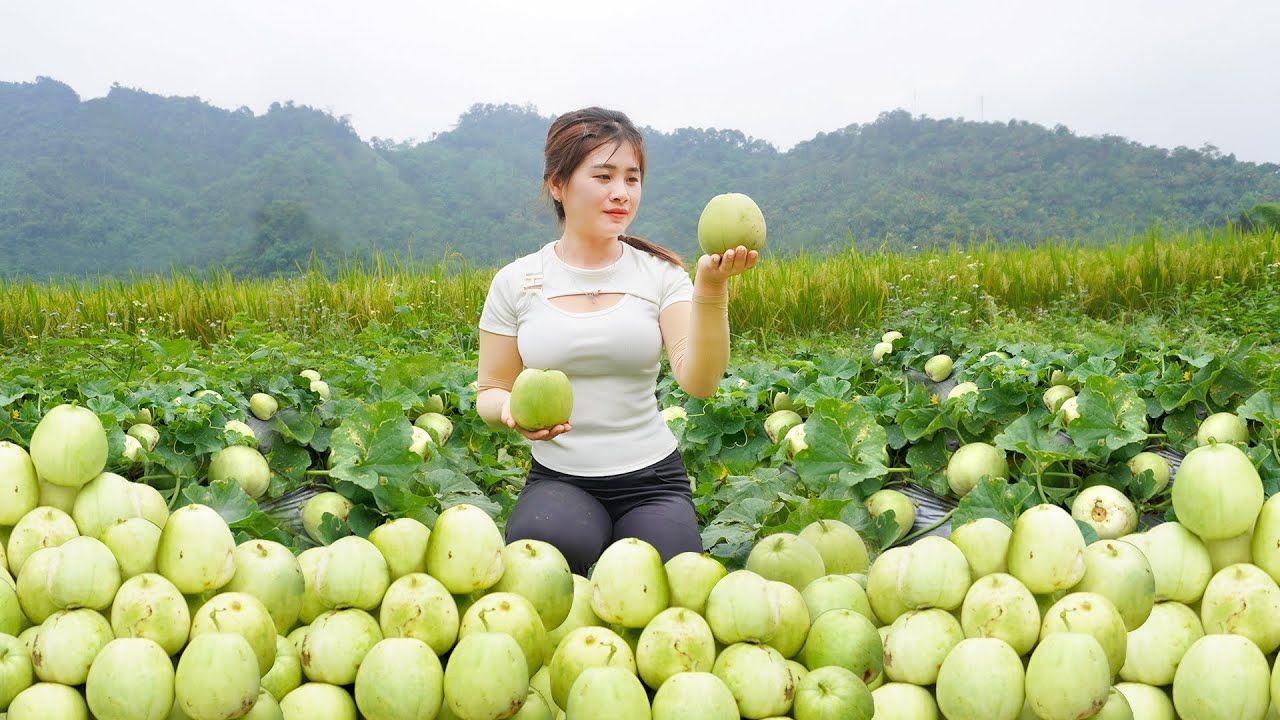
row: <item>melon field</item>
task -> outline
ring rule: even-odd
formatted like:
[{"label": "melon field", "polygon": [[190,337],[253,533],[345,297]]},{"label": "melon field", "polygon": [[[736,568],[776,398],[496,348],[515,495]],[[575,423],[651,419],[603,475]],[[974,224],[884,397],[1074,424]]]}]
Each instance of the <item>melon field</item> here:
[{"label": "melon field", "polygon": [[1280,500],[1280,235],[1233,229],[1121,239],[1108,246],[975,247],[907,254],[851,252],[821,257],[770,257],[731,286],[732,362],[715,395],[687,397],[664,370],[655,396],[688,466],[705,552],[667,560],[638,540],[613,544],[588,576],[575,576],[551,545],[503,542],[502,529],[529,467],[529,443],[514,432],[485,426],[474,410],[476,323],[492,271],[445,259],[427,267],[393,259],[260,281],[191,272],[104,282],[0,283],[0,711],[7,719],[458,718],[698,718],[893,719],[1267,718],[1280,694]]}]

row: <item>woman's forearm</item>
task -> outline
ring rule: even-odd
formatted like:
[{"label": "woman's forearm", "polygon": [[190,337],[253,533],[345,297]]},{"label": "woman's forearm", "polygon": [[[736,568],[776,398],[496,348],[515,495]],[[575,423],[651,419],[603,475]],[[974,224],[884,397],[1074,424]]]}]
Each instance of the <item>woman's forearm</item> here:
[{"label": "woman's forearm", "polygon": [[697,397],[708,397],[715,392],[728,365],[730,352],[730,335],[728,317],[728,302],[727,287],[706,289],[696,288],[692,298],[685,369],[685,381],[681,384],[688,393]]}]

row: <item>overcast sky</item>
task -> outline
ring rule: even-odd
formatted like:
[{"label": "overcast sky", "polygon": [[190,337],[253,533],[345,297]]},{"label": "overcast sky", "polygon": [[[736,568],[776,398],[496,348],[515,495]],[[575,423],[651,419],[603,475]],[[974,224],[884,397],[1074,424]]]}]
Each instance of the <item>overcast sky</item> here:
[{"label": "overcast sky", "polygon": [[785,149],[815,134],[873,120],[894,107],[936,117],[1062,123],[1081,135],[1112,134],[1163,147],[1212,145],[1243,160],[1280,163],[1280,0],[1074,0],[1070,2],[967,0],[808,2],[801,0],[650,0],[610,3],[593,0],[471,0],[433,1],[227,0],[205,3],[146,0],[4,0],[0,7],[0,81],[30,82],[43,75],[67,83],[85,99],[103,96],[114,83],[164,95],[197,96],[216,106],[264,112],[272,102],[290,100],[348,117],[363,138],[424,139],[451,128],[472,103],[532,104],[545,116],[596,103],[625,111],[639,124],[665,130],[693,126],[737,129]]}]

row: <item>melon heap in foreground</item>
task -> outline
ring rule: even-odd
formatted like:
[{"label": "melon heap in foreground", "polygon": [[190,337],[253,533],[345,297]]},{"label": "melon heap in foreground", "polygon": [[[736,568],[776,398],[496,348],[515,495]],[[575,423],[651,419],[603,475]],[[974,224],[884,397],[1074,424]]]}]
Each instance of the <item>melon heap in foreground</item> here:
[{"label": "melon heap in foreground", "polygon": [[[689,553],[663,563],[654,548],[636,539],[609,546],[588,577],[574,576],[555,547],[534,540],[505,544],[493,519],[473,505],[455,505],[428,527],[406,517],[298,554],[265,539],[235,545],[230,529],[213,509],[194,503],[170,512],[154,488],[101,471],[94,424],[85,420],[74,433],[34,435],[31,450],[0,443],[0,489],[25,511],[0,516],[0,708],[10,720],[225,718],[545,719],[930,718],[1001,720],[1120,717],[1261,720],[1280,691],[1280,674],[1269,659],[1280,647],[1280,499],[1262,500],[1261,481],[1237,447],[1212,442],[1186,455],[1172,497],[1180,520],[1086,545],[1078,525],[1058,506],[1040,505],[1023,512],[1011,527],[987,518],[870,557],[862,538],[849,526],[828,520],[759,540],[742,570],[730,572],[709,556]],[[32,503],[43,479],[57,476],[71,511]]]}]

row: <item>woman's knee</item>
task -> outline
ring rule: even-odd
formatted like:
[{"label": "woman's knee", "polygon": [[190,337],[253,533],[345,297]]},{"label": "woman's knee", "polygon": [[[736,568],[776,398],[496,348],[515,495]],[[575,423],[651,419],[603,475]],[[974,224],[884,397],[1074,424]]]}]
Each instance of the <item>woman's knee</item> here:
[{"label": "woman's knee", "polygon": [[683,552],[703,552],[703,546],[696,514],[691,502],[687,498],[672,497],[659,502],[646,504],[633,509],[619,519],[615,525],[612,537],[614,541],[630,537],[638,538],[654,546],[664,562]]},{"label": "woman's knee", "polygon": [[609,514],[602,504],[588,493],[571,484],[552,480],[540,480],[527,486],[520,495],[509,517],[506,528],[506,543],[527,539],[544,541],[556,547],[565,557],[573,572],[584,575],[608,543],[612,533],[612,524]]}]

